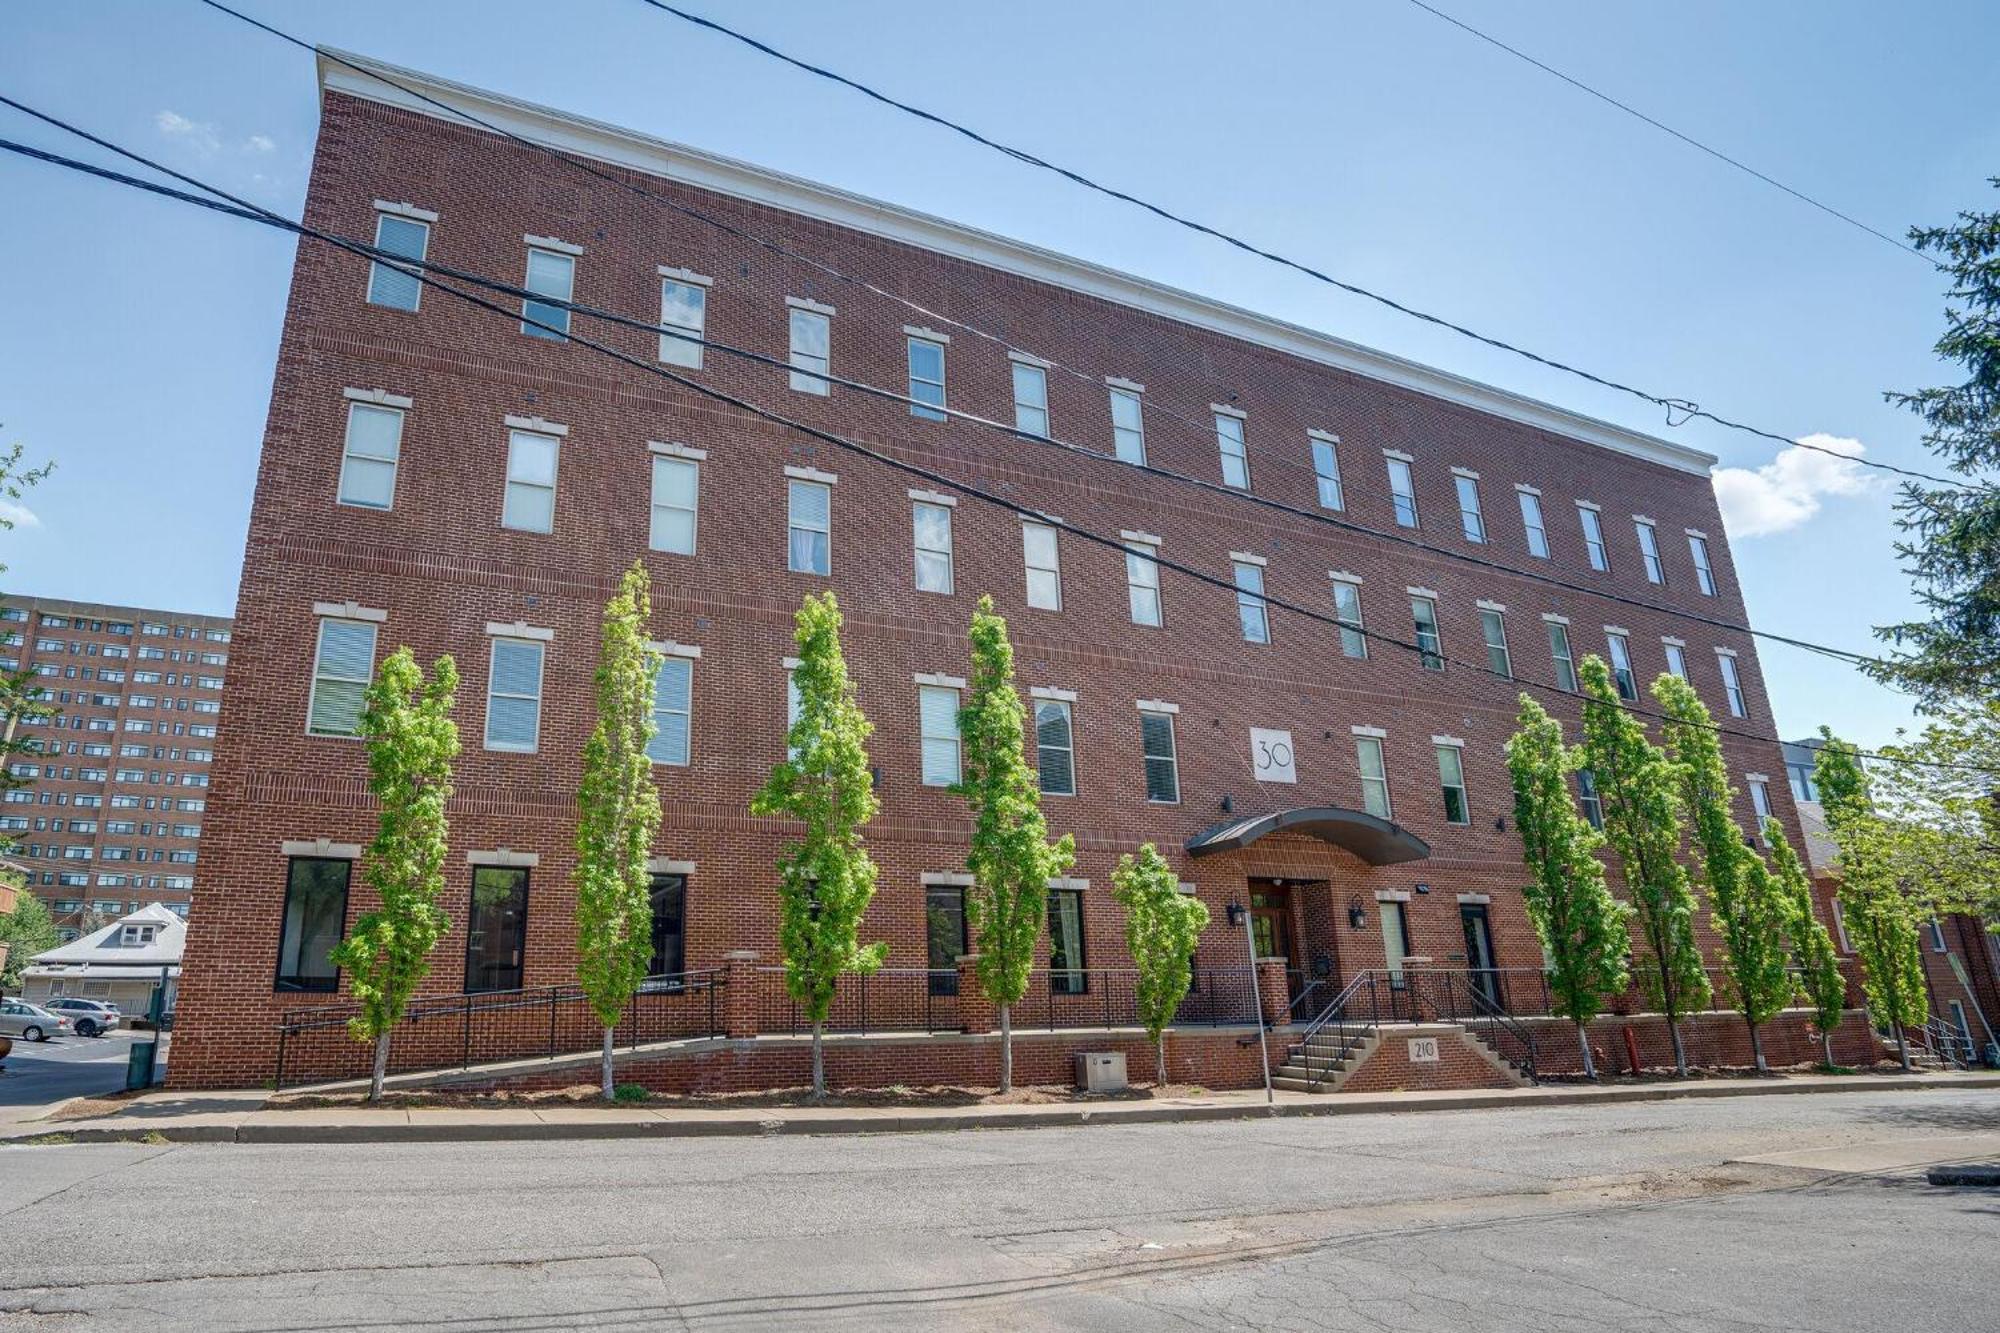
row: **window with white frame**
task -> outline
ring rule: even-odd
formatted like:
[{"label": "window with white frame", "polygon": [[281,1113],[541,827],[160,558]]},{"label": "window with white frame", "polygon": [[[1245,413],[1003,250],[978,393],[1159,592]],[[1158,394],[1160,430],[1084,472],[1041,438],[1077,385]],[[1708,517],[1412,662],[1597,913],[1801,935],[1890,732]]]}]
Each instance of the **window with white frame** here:
[{"label": "window with white frame", "polygon": [[1692,561],[1696,573],[1698,586],[1703,595],[1712,597],[1716,595],[1716,585],[1711,564],[1707,541],[1704,534],[1691,530],[1687,533]]},{"label": "window with white frame", "polygon": [[1563,690],[1574,693],[1578,690],[1578,680],[1566,623],[1556,620],[1545,620],[1557,686]]},{"label": "window with white frame", "polygon": [[830,367],[830,313],[795,305],[790,308],[789,362],[792,367],[789,377],[789,387],[794,391],[825,396],[830,391],[826,376]]},{"label": "window with white frame", "polygon": [[1140,709],[1144,764],[1144,778],[1147,798],[1152,803],[1174,804],[1179,802],[1177,755],[1172,714],[1167,711]]},{"label": "window with white frame", "polygon": [[1607,549],[1603,537],[1600,514],[1596,508],[1584,502],[1578,502],[1578,514],[1590,567],[1597,572],[1608,572],[1609,568]]},{"label": "window with white frame", "polygon": [[1358,580],[1336,577],[1331,581],[1336,618],[1340,625],[1340,636],[1343,655],[1355,659],[1365,659],[1367,655],[1367,644],[1362,612],[1360,584]]},{"label": "window with white frame", "polygon": [[1445,819],[1449,824],[1470,824],[1469,808],[1462,762],[1462,750],[1459,744],[1438,742],[1434,744],[1439,773]]},{"label": "window with white frame", "polygon": [[[409,214],[377,210],[376,248],[402,258],[420,262],[426,258],[430,224],[436,217],[435,213],[419,216],[423,210],[411,210]],[[414,312],[419,308],[422,289],[417,270],[377,259],[371,262],[367,300],[370,304]]]},{"label": "window with white frame", "polygon": [[652,483],[649,536],[649,548],[655,551],[685,555],[695,554],[696,546],[699,481],[699,461],[693,458],[652,454]]},{"label": "window with white frame", "polygon": [[1635,531],[1646,577],[1649,582],[1658,585],[1664,585],[1664,571],[1657,543],[1657,536],[1654,524],[1649,520],[1635,519]]},{"label": "window with white frame", "polygon": [[1846,928],[1843,905],[1837,896],[1830,900],[1835,938],[1841,953],[1853,953],[1853,948]]},{"label": "window with white frame", "polygon": [[398,408],[353,401],[349,405],[337,500],[341,504],[386,510],[392,508],[405,412]]},{"label": "window with white frame", "polygon": [[491,640],[484,745],[489,750],[529,753],[538,749],[540,708],[545,647],[542,641],[495,636]]},{"label": "window with white frame", "polygon": [[948,787],[960,782],[961,772],[958,717],[960,696],[957,688],[933,685],[919,686],[921,758],[921,782],[927,786]]},{"label": "window with white frame", "polygon": [[1235,414],[1216,411],[1213,417],[1223,483],[1236,489],[1249,489],[1249,477],[1243,419]]},{"label": "window with white frame", "polygon": [[907,349],[908,380],[911,414],[921,420],[945,421],[945,344],[937,339],[912,335],[908,338]]},{"label": "window with white frame", "polygon": [[788,569],[794,572],[822,575],[830,575],[830,486],[822,483],[792,478],[788,485]]},{"label": "window with white frame", "polygon": [[1419,527],[1419,516],[1410,459],[1405,455],[1385,452],[1385,458],[1396,525],[1413,529]]},{"label": "window with white frame", "polygon": [[1629,702],[1638,700],[1638,690],[1630,653],[1628,636],[1622,631],[1607,630],[1607,644],[1610,663],[1618,697]]},{"label": "window with white frame", "polygon": [[1114,451],[1117,458],[1128,463],[1143,465],[1146,461],[1143,415],[1140,394],[1137,390],[1114,386],[1109,389],[1109,398],[1114,440]]},{"label": "window with white frame", "polygon": [[373,622],[326,617],[320,620],[308,713],[307,734],[322,736],[357,736],[365,693],[371,680],[377,629]]},{"label": "window with white frame", "polygon": [[1328,434],[1310,433],[1310,449],[1317,490],[1318,502],[1322,508],[1334,511],[1344,510],[1344,495],[1337,449],[1337,437]]},{"label": "window with white frame", "polygon": [[1455,472],[1454,478],[1463,534],[1467,541],[1484,545],[1486,537],[1477,476],[1461,470]]},{"label": "window with white frame", "polygon": [[1669,638],[1662,639],[1668,672],[1684,681],[1688,680],[1688,676],[1684,653],[1684,647],[1681,641]]},{"label": "window with white frame", "polygon": [[1046,368],[1016,358],[1011,363],[1015,428],[1023,433],[1046,438],[1050,433]]},{"label": "window with white frame", "polygon": [[1238,559],[1232,562],[1241,630],[1246,643],[1269,643],[1268,609],[1264,597],[1264,570],[1262,564]]},{"label": "window with white frame", "polygon": [[1032,608],[1056,611],[1062,610],[1062,589],[1057,528],[1049,524],[1024,522],[1022,526],[1027,603]]},{"label": "window with white frame", "polygon": [[948,594],[953,592],[952,510],[949,505],[923,500],[913,502],[913,518],[915,561],[915,587],[920,591]]},{"label": "window with white frame", "polygon": [[1593,770],[1580,767],[1577,772],[1579,803],[1583,816],[1593,829],[1603,830],[1602,804]]},{"label": "window with white frame", "polygon": [[523,287],[534,296],[524,298],[522,332],[531,336],[558,341],[565,339],[570,327],[570,311],[564,303],[572,302],[576,260],[575,255],[531,244],[527,252],[526,274]]},{"label": "window with white frame", "polygon": [[1446,668],[1441,646],[1441,636],[1434,597],[1412,593],[1411,606],[1417,643],[1420,653],[1420,663],[1425,670],[1442,671]]},{"label": "window with white frame", "polygon": [[1524,487],[1516,487],[1528,550],[1533,558],[1548,559],[1550,553],[1540,497],[1538,492]]},{"label": "window with white frame", "polygon": [[652,709],[655,733],[645,749],[652,763],[673,766],[687,766],[690,761],[691,733],[691,692],[693,661],[690,657],[676,654],[661,655],[655,677]]},{"label": "window with white frame", "polygon": [[1033,701],[1039,789],[1043,794],[1074,795],[1076,791],[1072,707],[1066,699],[1040,698]]},{"label": "window with white frame", "polygon": [[1756,820],[1757,831],[1761,833],[1765,822],[1773,817],[1770,804],[1766,780],[1758,776],[1750,776],[1746,780]]},{"label": "window with white frame", "polygon": [[660,323],[664,327],[659,337],[659,360],[666,364],[692,369],[702,369],[708,281],[691,274],[679,273],[669,276],[663,272],[661,279],[661,306]]},{"label": "window with white frame", "polygon": [[509,435],[509,449],[502,523],[505,528],[546,534],[552,531],[557,481],[559,440],[556,436],[512,428]]},{"label": "window with white frame", "polygon": [[1740,679],[1735,654],[1718,649],[1718,662],[1725,689],[1728,706],[1732,716],[1738,718],[1747,717],[1747,706]]},{"label": "window with white frame", "polygon": [[1125,558],[1130,616],[1134,624],[1159,627],[1162,622],[1161,593],[1156,545],[1129,539],[1125,542],[1126,552]]},{"label": "window with white frame", "polygon": [[1503,678],[1512,678],[1511,659],[1506,636],[1503,610],[1496,606],[1481,606],[1479,610],[1482,634],[1489,660],[1489,668],[1494,674]]},{"label": "window with white frame", "polygon": [[1927,922],[1926,928],[1930,936],[1932,951],[1940,954],[1950,952],[1940,919],[1933,915]]},{"label": "window with white frame", "polygon": [[1357,735],[1355,739],[1363,808],[1368,813],[1384,820],[1393,819],[1383,742],[1380,737],[1371,735]]}]

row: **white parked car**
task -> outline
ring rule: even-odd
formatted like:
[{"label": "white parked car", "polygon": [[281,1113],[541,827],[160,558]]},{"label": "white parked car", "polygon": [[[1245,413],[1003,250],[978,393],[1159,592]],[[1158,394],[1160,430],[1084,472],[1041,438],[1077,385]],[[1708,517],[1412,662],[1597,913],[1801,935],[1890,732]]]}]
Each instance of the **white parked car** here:
[{"label": "white parked car", "polygon": [[0,1000],[0,1035],[17,1036],[29,1041],[42,1042],[53,1036],[68,1036],[72,1030],[71,1020],[30,1003],[16,999]]},{"label": "white parked car", "polygon": [[121,1011],[116,1004],[78,997],[56,997],[42,1002],[41,1007],[60,1016],[71,1020],[78,1035],[86,1037],[96,1036],[119,1028],[123,1020]]}]

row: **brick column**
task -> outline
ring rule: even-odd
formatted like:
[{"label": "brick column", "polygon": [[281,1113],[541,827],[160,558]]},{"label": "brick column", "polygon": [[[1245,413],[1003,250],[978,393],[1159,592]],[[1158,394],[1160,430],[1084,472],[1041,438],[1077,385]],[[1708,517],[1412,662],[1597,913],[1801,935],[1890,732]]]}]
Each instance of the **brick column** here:
[{"label": "brick column", "polygon": [[725,955],[725,979],[723,1013],[724,1034],[731,1039],[755,1038],[759,1032],[757,1005],[757,975],[755,967],[759,957],[755,950],[734,950]]},{"label": "brick column", "polygon": [[1289,1020],[1290,1001],[1286,969],[1288,960],[1281,958],[1258,958],[1256,962],[1257,987],[1264,1021],[1267,1026],[1281,1026]]},{"label": "brick column", "polygon": [[968,954],[957,959],[958,990],[957,1003],[962,1029],[968,1033],[989,1033],[998,1029],[997,1009],[984,992],[977,974],[978,954]]}]

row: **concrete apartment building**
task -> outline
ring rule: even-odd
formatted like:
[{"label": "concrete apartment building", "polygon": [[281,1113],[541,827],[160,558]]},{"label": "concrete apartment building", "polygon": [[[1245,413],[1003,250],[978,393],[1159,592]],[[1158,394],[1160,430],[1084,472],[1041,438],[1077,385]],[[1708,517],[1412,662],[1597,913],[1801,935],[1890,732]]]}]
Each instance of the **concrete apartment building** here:
[{"label": "concrete apartment building", "polygon": [[[883,807],[868,839],[881,873],[866,937],[888,941],[892,970],[953,967],[968,834],[953,713],[968,676],[966,620],[983,592],[1008,616],[1052,831],[1076,834],[1078,864],[1052,891],[1047,990],[1084,996],[1126,958],[1110,877],[1118,855],[1154,841],[1214,914],[1198,965],[1244,958],[1225,906],[1249,906],[1262,952],[1289,959],[1296,987],[1421,964],[1458,971],[1523,1010],[1540,976],[1502,752],[1522,688],[1534,688],[1575,735],[1574,662],[1606,654],[1636,689],[1666,669],[1687,675],[1721,724],[1746,830],[1767,810],[1800,837],[1756,650],[1746,616],[1703,453],[1204,298],[888,204],[407,71],[367,68],[533,141],[576,151],[630,183],[946,313],[938,321],[440,112],[417,96],[322,56],[322,124],[305,217],[330,232],[769,355],[778,369],[579,315],[578,333],[1039,512],[1024,517],[718,404],[527,323],[470,308],[396,270],[308,240],[298,251],[248,538],[198,914],[191,920],[173,1079],[188,1086],[270,1078],[281,1017],[341,998],[325,950],[369,903],[355,862],[375,828],[354,717],[370,669],[399,645],[458,661],[460,736],[445,906],[453,922],[424,987],[433,996],[517,991],[574,979],[573,808],[604,600],[635,557],[652,570],[659,692],[656,968],[702,970],[743,949],[776,963],[775,861],[787,829],[746,809],[785,744],[793,611],[806,593],[838,592]],[[824,383],[818,371],[910,393],[917,408]],[[1383,637],[1301,619],[1264,598],[1316,608]],[[1014,424],[1010,435],[926,410],[936,402]],[[1159,567],[1153,557],[1210,572],[1235,590]],[[1129,464],[1138,462],[1218,484],[1202,490]],[[532,319],[563,324],[561,307],[529,304]],[[1116,457],[1069,454],[1051,436]]]},{"label": "concrete apartment building", "polygon": [[199,851],[232,634],[230,618],[9,594],[0,608],[0,668],[33,670],[59,716],[27,732],[42,743],[42,756],[16,756],[9,764],[34,785],[6,793],[0,805],[0,826],[14,841],[25,885],[47,905],[64,942],[155,901],[186,918],[201,869]]}]

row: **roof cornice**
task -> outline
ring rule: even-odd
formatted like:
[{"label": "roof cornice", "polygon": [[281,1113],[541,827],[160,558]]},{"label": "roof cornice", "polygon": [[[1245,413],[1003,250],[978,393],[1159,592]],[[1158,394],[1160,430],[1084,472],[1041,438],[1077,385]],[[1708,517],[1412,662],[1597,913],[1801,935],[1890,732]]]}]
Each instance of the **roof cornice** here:
[{"label": "roof cornice", "polygon": [[473,128],[409,92],[341,63],[348,62],[453,108],[460,108],[523,139],[601,162],[758,203],[1082,293],[1674,469],[1705,476],[1717,459],[1711,454],[1180,289],[941,218],[715,154],[344,51],[324,47],[318,56],[320,87]]}]

